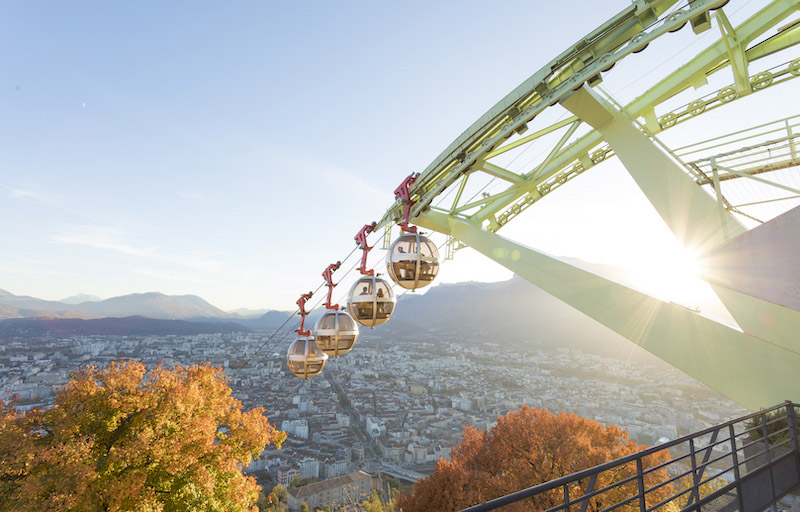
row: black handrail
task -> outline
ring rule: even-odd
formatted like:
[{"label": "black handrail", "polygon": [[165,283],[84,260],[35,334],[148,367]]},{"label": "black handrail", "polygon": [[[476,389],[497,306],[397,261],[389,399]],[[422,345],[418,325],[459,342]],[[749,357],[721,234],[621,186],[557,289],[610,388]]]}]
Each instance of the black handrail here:
[{"label": "black handrail", "polygon": [[[638,479],[639,493],[611,506],[608,511],[639,499],[641,510],[653,510],[691,491],[689,499],[684,510],[692,511],[736,488],[739,495],[739,510],[742,510],[741,486],[746,477],[741,475],[740,466],[766,456],[768,464],[759,466],[758,471],[782,463],[785,457],[772,456],[772,451],[788,443],[784,440],[775,445],[769,445],[770,439],[789,431],[790,450],[794,452],[796,473],[800,485],[800,456],[795,408],[800,406],[787,400],[781,404],[711,427],[663,444],[651,447],[627,456],[611,461],[544,483],[464,509],[460,512],[486,512],[560,488],[566,489],[569,484],[589,478],[594,478],[604,471],[633,462],[637,463],[637,474],[599,490],[587,488],[582,496],[571,500],[566,490],[563,504],[552,507],[550,511],[564,510],[579,503],[583,503],[609,489]],[[700,499],[699,487],[717,477],[702,478],[706,468],[728,456],[732,457],[734,464],[725,471],[734,470],[735,481],[722,487],[726,492],[715,491]],[[645,502],[646,494],[676,480],[688,476],[693,478],[692,487],[648,509]],[[646,489],[644,485],[644,475],[672,464],[676,464],[688,458],[692,459],[692,468],[663,482]],[[690,453],[652,468],[642,469],[642,460],[646,457],[689,442]],[[752,442],[757,443],[764,442],[764,450],[739,459],[738,452],[745,448],[736,446],[737,439],[760,429],[765,433],[764,438]],[[766,433],[767,414],[786,408],[786,417],[770,420],[769,424],[785,420],[788,426],[776,432]],[[736,435],[733,427],[759,417],[761,425]],[[732,444],[731,453],[709,460],[712,450],[727,443]],[[709,434],[713,436],[710,445],[695,450],[694,440]],[[729,437],[718,441],[717,434],[728,432]],[[696,455],[704,455],[704,460],[698,464]],[[772,501],[776,501],[781,496],[776,496],[773,488]]]}]

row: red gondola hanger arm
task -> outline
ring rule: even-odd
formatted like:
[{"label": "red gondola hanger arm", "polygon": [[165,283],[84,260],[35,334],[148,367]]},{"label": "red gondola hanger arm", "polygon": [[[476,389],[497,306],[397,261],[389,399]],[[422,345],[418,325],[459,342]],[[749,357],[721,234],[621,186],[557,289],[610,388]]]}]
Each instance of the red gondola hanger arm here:
[{"label": "red gondola hanger arm", "polygon": [[394,193],[396,199],[401,199],[404,205],[404,209],[402,219],[398,224],[404,232],[416,233],[417,229],[416,227],[408,225],[409,221],[410,210],[416,202],[411,200],[409,188],[416,180],[420,173],[413,173],[405,178],[403,182],[395,189]]},{"label": "red gondola hanger arm", "polygon": [[300,299],[296,302],[300,310],[301,320],[299,328],[295,331],[298,335],[303,336],[308,336],[311,334],[310,330],[304,330],[304,323],[305,317],[309,314],[305,310],[305,303],[313,296],[313,292],[308,292],[308,293],[301,295]]},{"label": "red gondola hanger arm", "polygon": [[374,275],[374,270],[366,270],[367,253],[372,249],[367,242],[367,235],[375,229],[377,223],[373,222],[374,223],[365,225],[357,234],[354,238],[359,247],[363,250],[361,266],[356,268],[363,275]]},{"label": "red gondola hanger arm", "polygon": [[332,282],[332,273],[339,269],[341,262],[337,261],[336,263],[330,264],[322,274],[325,281],[325,283],[328,288],[327,301],[323,303],[326,309],[333,310],[337,310],[340,306],[337,304],[331,304],[333,288],[337,285]]}]

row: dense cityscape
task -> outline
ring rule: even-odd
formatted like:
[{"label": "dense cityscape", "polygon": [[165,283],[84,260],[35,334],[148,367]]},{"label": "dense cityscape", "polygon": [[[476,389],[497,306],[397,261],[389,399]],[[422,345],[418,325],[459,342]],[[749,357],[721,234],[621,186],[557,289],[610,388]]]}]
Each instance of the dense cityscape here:
[{"label": "dense cityscape", "polygon": [[184,365],[207,361],[225,368],[235,395],[246,408],[264,407],[272,424],[289,434],[281,450],[269,448],[247,468],[267,483],[289,485],[294,481],[323,481],[359,472],[379,473],[411,482],[431,472],[440,457],[447,458],[450,450],[460,439],[465,423],[485,430],[495,424],[497,417],[525,405],[573,413],[625,429],[633,440],[650,446],[745,413],[743,409],[666,364],[625,361],[570,348],[553,347],[540,343],[463,345],[458,334],[432,331],[428,339],[402,339],[379,330],[364,333],[351,354],[330,361],[321,376],[306,381],[292,376],[285,364],[285,343],[269,343],[259,352],[271,333],[204,334],[189,336],[82,336],[9,339],[0,349],[0,390],[16,398],[22,409],[52,405],[56,388],[68,380],[70,373],[85,365],[104,366],[115,359],[139,359],[147,364]]}]

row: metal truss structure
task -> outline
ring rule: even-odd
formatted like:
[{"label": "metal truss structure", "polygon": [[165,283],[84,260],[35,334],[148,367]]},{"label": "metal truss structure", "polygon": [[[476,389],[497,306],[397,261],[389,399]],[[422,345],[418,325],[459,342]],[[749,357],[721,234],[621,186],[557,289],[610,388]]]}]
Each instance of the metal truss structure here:
[{"label": "metal truss structure", "polygon": [[[796,262],[800,244],[800,208],[795,208],[765,223],[758,213],[758,204],[780,201],[799,205],[800,191],[780,176],[800,164],[796,140],[800,116],[670,151],[656,136],[684,122],[800,76],[800,57],[796,46],[800,41],[800,0],[771,0],[735,27],[725,14],[726,0],[690,0],[683,5],[671,0],[638,0],[533,74],[467,129],[409,185],[411,222],[450,236],[446,256],[462,245],[468,245],[673,365],[752,410],[784,400],[800,401],[800,265]],[[618,158],[679,241],[703,257],[706,278],[739,326],[727,326],[686,307],[655,298],[496,234],[498,230],[543,198],[611,156]],[[644,50],[652,42],[689,24],[696,35],[717,28],[721,36],[624,106],[598,87],[614,64]],[[669,107],[725,69],[734,77],[730,83],[676,108]],[[512,156],[541,140],[549,140],[549,149],[523,170],[511,170]],[[757,200],[737,196],[735,182],[750,180],[773,191]],[[375,226],[386,228],[400,219],[409,201],[397,200]],[[482,179],[504,184],[500,189],[472,197],[465,191]],[[548,110],[558,104],[569,112],[565,118],[540,125]],[[758,63],[771,62],[787,54],[783,63],[755,71]]]}]

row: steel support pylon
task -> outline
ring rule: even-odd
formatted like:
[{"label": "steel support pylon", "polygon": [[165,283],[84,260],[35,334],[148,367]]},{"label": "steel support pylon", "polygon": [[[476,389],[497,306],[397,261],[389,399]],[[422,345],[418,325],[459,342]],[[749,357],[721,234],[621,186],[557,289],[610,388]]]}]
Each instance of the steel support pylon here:
[{"label": "steel support pylon", "polygon": [[747,231],[738,221],[725,211],[720,212],[715,200],[698,187],[677,162],[673,160],[657,146],[621,112],[600,97],[588,87],[583,86],[562,101],[562,105],[602,134],[631,176],[682,245],[696,254],[702,254]]},{"label": "steel support pylon", "polygon": [[488,231],[459,219],[435,212],[428,212],[416,218],[419,226],[443,232],[452,236],[665,361],[751,410],[756,410],[767,404],[787,400],[800,400],[800,380],[796,377],[800,362],[800,353],[774,344],[713,320],[679,305],[664,301]]}]

